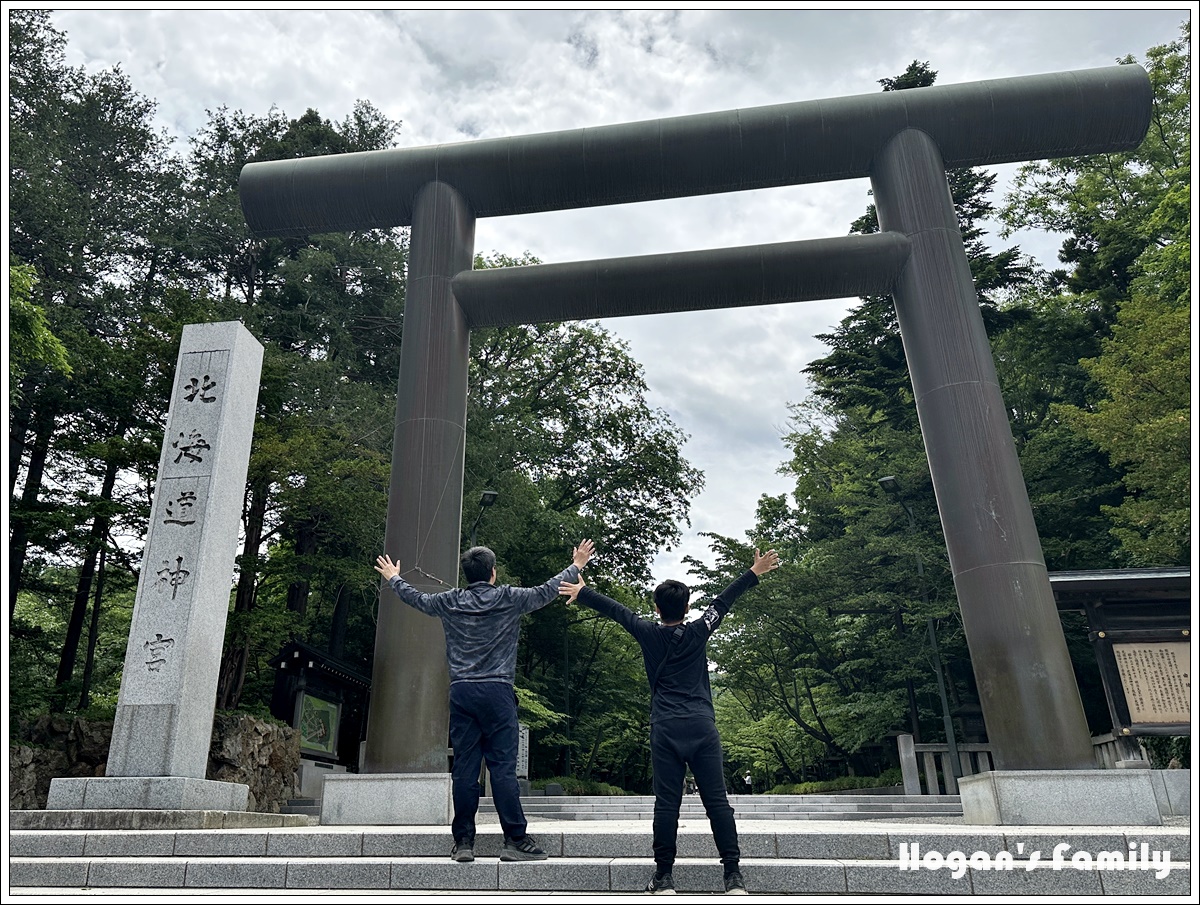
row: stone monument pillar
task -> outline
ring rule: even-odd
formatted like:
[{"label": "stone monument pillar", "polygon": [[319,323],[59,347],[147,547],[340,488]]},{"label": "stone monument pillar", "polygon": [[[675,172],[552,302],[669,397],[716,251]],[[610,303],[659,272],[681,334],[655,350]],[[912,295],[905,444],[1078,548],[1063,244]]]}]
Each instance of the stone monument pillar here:
[{"label": "stone monument pillar", "polygon": [[110,808],[127,809],[244,810],[248,799],[247,785],[205,780],[215,706],[216,690],[257,400],[263,348],[239,322],[186,325],[182,337],[105,777],[53,779],[47,809]]}]

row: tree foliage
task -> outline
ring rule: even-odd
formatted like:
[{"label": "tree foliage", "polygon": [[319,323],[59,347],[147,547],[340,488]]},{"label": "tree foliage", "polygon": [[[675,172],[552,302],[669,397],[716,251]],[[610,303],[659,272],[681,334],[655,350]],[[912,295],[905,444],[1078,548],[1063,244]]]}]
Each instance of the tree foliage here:
[{"label": "tree foliage", "polygon": [[30,371],[43,368],[70,377],[71,369],[66,348],[50,328],[44,310],[32,301],[37,278],[35,270],[31,265],[10,265],[9,274],[8,333],[9,343],[9,383],[15,390],[15,400],[20,398],[19,385]]},{"label": "tree foliage", "polygon": [[1063,306],[1095,314],[1101,342],[1080,354],[1080,366],[1093,383],[1090,398],[1057,397],[1051,412],[1080,437],[1095,444],[1119,471],[1123,494],[1103,507],[1124,562],[1134,565],[1175,565],[1190,561],[1190,519],[1190,153],[1191,121],[1190,26],[1185,22],[1180,39],[1148,50],[1145,64],[1154,92],[1151,126],[1144,142],[1134,151],[1086,158],[1072,158],[1025,165],[1006,201],[1002,216],[1010,228],[1034,226],[1066,234],[1059,258],[1070,267]]},{"label": "tree foliage", "polygon": [[[1156,98],[1152,134],[1143,148],[1129,154],[1027,165],[1001,211],[1008,225],[1068,231],[1062,258],[1072,270],[1043,274],[1014,247],[994,252],[986,242],[984,223],[993,216],[994,176],[979,170],[951,171],[948,178],[1048,566],[1052,570],[1184,562],[1187,524],[1188,318],[1189,187],[1187,124],[1189,73],[1178,44],[1149,51]],[[734,610],[712,651],[721,674],[723,728],[746,766],[788,780],[833,757],[867,769],[870,751],[892,732],[917,729],[930,739],[943,735],[927,628],[932,619],[947,677],[951,708],[966,719],[975,707],[973,681],[894,310],[889,298],[868,298],[825,337],[831,351],[807,367],[813,395],[794,409],[783,471],[796,481],[791,496],[761,499],[751,540],[783,551],[786,564]],[[736,573],[749,548],[732,538],[712,537],[717,566],[693,565],[707,591],[715,591]],[[916,61],[898,77],[880,80],[885,91],[930,86],[937,73]],[[873,233],[879,225],[873,206],[851,226],[852,232]],[[899,477],[903,499],[888,497],[878,482],[885,474]],[[1086,684],[1092,654],[1076,645],[1077,669]],[[1087,708],[1096,732],[1108,731],[1104,706]]]},{"label": "tree foliage", "polygon": [[[309,109],[300,116],[216,109],[179,154],[152,126],[154,102],[138,93],[118,68],[96,73],[64,66],[66,39],[43,11],[13,10],[10,16],[11,322],[15,328],[10,412],[13,663],[31,694],[12,698],[12,707],[73,709],[113,700],[125,650],[108,641],[127,628],[180,334],[185,323],[239,320],[263,343],[265,352],[218,694],[218,706],[265,711],[275,676],[267,662],[290,637],[314,644],[370,674],[379,583],[369,564],[382,549],[408,250],[407,232],[399,229],[284,239],[256,239],[246,227],[238,195],[239,172],[247,162],[390,148],[401,126],[364,100],[338,121]],[[681,456],[682,435],[665,414],[648,406],[643,373],[622,342],[596,324],[546,325],[475,332],[471,362],[464,542],[480,488],[498,489],[500,500],[480,526],[480,539],[500,554],[504,580],[529,584],[558,572],[581,537],[594,536],[609,550],[614,580],[643,581],[658,545],[675,541],[703,477]],[[521,683],[524,711],[544,737],[534,759],[548,771],[571,755],[579,770],[645,781],[648,768],[632,738],[639,708],[627,693],[636,673],[608,662],[627,660],[628,645],[606,628],[563,607],[552,607],[527,622]],[[495,254],[478,267],[532,262]]]}]

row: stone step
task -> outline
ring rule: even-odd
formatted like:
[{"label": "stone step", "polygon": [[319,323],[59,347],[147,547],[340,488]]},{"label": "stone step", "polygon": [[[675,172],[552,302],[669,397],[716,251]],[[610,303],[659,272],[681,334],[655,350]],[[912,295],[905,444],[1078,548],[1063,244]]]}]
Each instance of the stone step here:
[{"label": "stone step", "polygon": [[[738,828],[741,851],[748,858],[855,859],[894,860],[917,844],[919,851],[1008,852],[1017,858],[1028,858],[1033,851],[1050,852],[1063,841],[1070,845],[1069,852],[1128,851],[1129,845],[1146,843],[1150,851],[1171,850],[1176,860],[1189,860],[1190,826],[1124,828],[1083,827],[986,827],[961,825],[777,821]],[[447,827],[374,827],[328,826],[314,827],[208,830],[12,830],[9,834],[9,856],[29,858],[150,857],[207,858],[349,858],[446,857],[451,843]],[[543,849],[556,858],[639,858],[649,853],[651,821],[623,821],[578,823],[545,821],[531,825],[531,832]],[[681,857],[709,858],[717,855],[707,821],[682,819],[677,846]],[[474,848],[478,857],[499,857],[504,839],[497,825],[481,823]]]},{"label": "stone step", "polygon": [[[510,863],[499,861],[503,837],[497,824],[482,821],[476,841],[477,861],[461,865],[448,859],[450,840],[446,827],[270,827],[227,829],[126,830],[36,829],[9,831],[9,889],[28,888],[51,895],[84,888],[157,890],[188,889],[255,891],[293,889],[443,891],[552,891],[590,893],[640,891],[651,873],[651,821],[536,821],[530,827],[539,844],[553,856],[548,862]],[[902,822],[785,821],[756,821],[739,829],[743,871],[751,890],[760,893],[986,895],[1174,895],[1187,893],[1190,883],[1190,827],[997,827]],[[722,877],[706,819],[681,820],[675,881],[684,892],[719,891]],[[1071,861],[1074,854],[1126,858],[1131,849],[1144,862],[1158,853],[1158,869],[1087,870]],[[933,867],[955,852],[1001,863],[1001,869]],[[1056,846],[1064,846],[1059,865],[1052,860]],[[1169,850],[1169,872],[1161,867]],[[917,857],[925,868],[910,869]]]},{"label": "stone step", "polygon": [[[856,820],[895,817],[962,817],[961,801],[958,795],[912,796],[889,795],[733,795],[729,799],[739,819],[819,819]],[[521,799],[526,815],[578,820],[615,819],[652,819],[654,800],[651,796],[534,796]],[[682,801],[681,816],[703,816],[704,810],[698,795],[688,795]],[[491,799],[481,799],[481,813],[495,814]]]},{"label": "stone step", "polygon": [[294,799],[289,799],[285,805],[281,807],[279,813],[284,814],[298,814],[311,816],[319,818],[321,810],[321,803],[320,799],[310,798],[296,798]]},{"label": "stone step", "polygon": [[84,810],[9,810],[9,830],[174,830],[178,829],[215,830],[246,828],[279,828],[316,826],[318,819],[309,815],[208,810],[88,809]]},{"label": "stone step", "polygon": [[[339,858],[67,857],[11,857],[9,864],[10,893],[21,888],[75,890],[91,888],[156,889],[216,889],[246,893],[288,889],[512,892],[537,891],[596,893],[630,893],[642,890],[654,867],[651,858],[555,858],[544,862],[508,863],[484,856],[469,864],[455,863],[445,857]],[[1017,860],[1006,869],[905,869],[901,861],[878,859],[743,858],[742,869],[748,888],[756,893],[811,894],[1022,895],[1187,895],[1190,890],[1190,864],[1172,862],[1170,871],[1094,870]],[[685,893],[722,891],[721,866],[710,859],[680,858],[674,868],[676,889]]]}]

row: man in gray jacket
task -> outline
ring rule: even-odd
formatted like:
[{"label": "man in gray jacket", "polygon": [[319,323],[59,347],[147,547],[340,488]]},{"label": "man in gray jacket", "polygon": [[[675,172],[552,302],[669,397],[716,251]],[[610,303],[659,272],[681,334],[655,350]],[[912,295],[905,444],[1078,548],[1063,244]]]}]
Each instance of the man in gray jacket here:
[{"label": "man in gray jacket", "polygon": [[404,603],[443,622],[450,679],[450,737],[454,754],[452,778],[454,810],[452,859],[461,862],[474,861],[475,821],[481,790],[478,780],[482,758],[486,759],[491,776],[493,799],[505,837],[501,861],[545,860],[547,856],[527,834],[527,822],[521,806],[516,771],[519,733],[514,685],[516,656],[521,616],[545,606],[556,598],[563,581],[576,581],[595,550],[591,540],[584,540],[573,552],[573,564],[541,586],[528,589],[496,584],[495,553],[486,547],[473,547],[461,555],[460,564],[469,586],[432,594],[422,593],[400,577],[400,568],[387,554],[378,557],[375,568]]}]

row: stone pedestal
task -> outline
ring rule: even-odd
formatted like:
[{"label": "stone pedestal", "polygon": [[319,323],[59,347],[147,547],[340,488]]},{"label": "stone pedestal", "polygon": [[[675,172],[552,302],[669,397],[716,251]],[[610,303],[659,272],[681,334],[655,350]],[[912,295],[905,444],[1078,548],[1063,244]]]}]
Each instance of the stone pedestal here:
[{"label": "stone pedestal", "polygon": [[1069,770],[1065,771],[994,771],[961,778],[959,785],[965,823],[981,825],[1094,826],[1158,826],[1162,821],[1151,770]]},{"label": "stone pedestal", "polygon": [[451,775],[447,773],[405,774],[382,774],[332,774],[325,777],[321,805],[320,824],[327,825],[450,825],[452,811]]},{"label": "stone pedestal", "polygon": [[1149,771],[1158,801],[1160,814],[1165,817],[1170,816],[1190,816],[1191,808],[1191,800],[1190,769],[1157,769]]},{"label": "stone pedestal", "polygon": [[52,780],[46,810],[99,809],[211,810],[226,811],[246,811],[249,788],[241,783],[222,782],[186,777],[101,777],[97,778],[57,778]]}]

